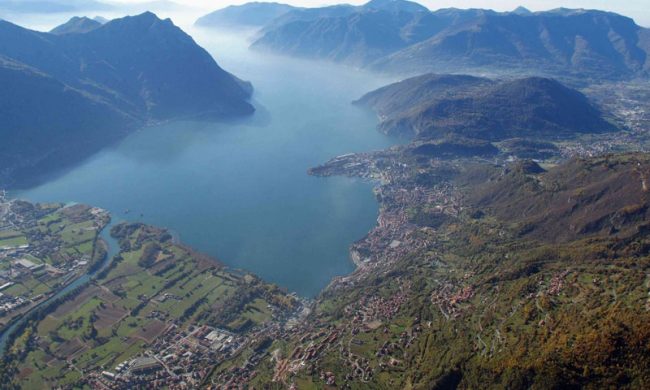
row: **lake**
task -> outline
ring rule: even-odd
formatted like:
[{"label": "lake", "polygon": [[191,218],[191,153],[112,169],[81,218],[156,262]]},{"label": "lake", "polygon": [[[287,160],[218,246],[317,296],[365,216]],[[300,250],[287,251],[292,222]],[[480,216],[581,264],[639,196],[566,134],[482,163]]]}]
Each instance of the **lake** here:
[{"label": "lake", "polygon": [[392,81],[378,76],[336,65],[274,56],[248,51],[245,35],[196,30],[188,32],[214,56],[221,66],[254,85],[257,113],[251,118],[231,123],[175,122],[144,129],[133,134],[115,146],[104,150],[70,170],[36,187],[10,194],[33,201],[79,202],[106,208],[119,220],[138,221],[168,228],[185,243],[218,259],[229,266],[246,270],[304,296],[315,296],[334,276],[346,274],[354,270],[348,252],[349,245],[364,236],[375,224],[378,211],[371,184],[347,178],[314,178],[306,174],[307,169],[343,153],[383,149],[396,141],[375,131],[376,117],[349,104],[362,94]]}]

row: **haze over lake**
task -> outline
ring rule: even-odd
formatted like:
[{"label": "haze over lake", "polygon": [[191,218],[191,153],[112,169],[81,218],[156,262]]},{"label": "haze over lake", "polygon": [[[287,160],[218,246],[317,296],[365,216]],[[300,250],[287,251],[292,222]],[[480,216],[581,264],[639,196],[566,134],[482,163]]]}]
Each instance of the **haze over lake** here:
[{"label": "haze over lake", "polygon": [[37,187],[11,194],[32,201],[80,202],[106,208],[119,220],[140,221],[168,228],[179,235],[186,244],[215,257],[232,267],[245,269],[302,295],[314,296],[335,276],[349,273],[354,269],[348,254],[349,245],[364,236],[376,222],[378,207],[373,197],[371,184],[345,178],[314,178],[306,174],[307,169],[343,153],[382,149],[396,142],[375,131],[376,117],[349,104],[364,93],[392,81],[346,67],[278,57],[248,51],[245,35],[189,30],[196,41],[211,53],[222,67],[254,85],[257,112],[253,118],[231,123],[174,122],[141,130],[114,147],[106,149],[73,169]]}]

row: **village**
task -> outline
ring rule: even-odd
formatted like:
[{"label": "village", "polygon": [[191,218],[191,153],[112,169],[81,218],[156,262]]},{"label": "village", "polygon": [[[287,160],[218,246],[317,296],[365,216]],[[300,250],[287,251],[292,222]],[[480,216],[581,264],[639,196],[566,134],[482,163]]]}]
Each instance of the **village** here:
[{"label": "village", "polygon": [[[398,335],[394,335],[384,324],[395,318],[408,300],[411,286],[410,281],[396,280],[395,284],[399,286],[398,292],[390,298],[375,296],[365,297],[360,301],[345,307],[345,316],[351,321],[345,321],[339,326],[321,323],[313,318],[303,323],[293,331],[293,337],[298,343],[284,357],[279,350],[272,351],[270,358],[274,363],[272,382],[285,384],[290,388],[296,388],[292,378],[301,374],[318,377],[324,384],[341,388],[350,388],[350,384],[357,382],[367,382],[382,371],[388,371],[398,368],[404,358],[404,351],[411,345],[421,332],[420,320],[414,317],[412,325]],[[337,375],[320,364],[319,360],[325,353],[333,353],[340,362],[340,365],[347,368],[345,375]],[[369,351],[377,360],[372,363],[367,356]],[[375,349],[368,350],[372,345],[376,345]],[[379,336],[383,341],[378,344]]]}]

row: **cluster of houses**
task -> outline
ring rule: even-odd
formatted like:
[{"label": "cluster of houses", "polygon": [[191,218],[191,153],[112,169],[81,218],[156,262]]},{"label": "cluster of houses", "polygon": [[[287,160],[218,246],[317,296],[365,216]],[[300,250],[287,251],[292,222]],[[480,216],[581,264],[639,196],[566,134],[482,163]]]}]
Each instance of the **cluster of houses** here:
[{"label": "cluster of houses", "polygon": [[[340,327],[330,325],[322,328],[318,328],[318,323],[305,323],[296,331],[302,335],[297,346],[284,358],[274,355],[275,365],[273,381],[292,386],[291,377],[303,369],[313,375],[318,375],[321,381],[327,385],[345,388],[351,382],[369,382],[380,369],[393,369],[400,365],[401,360],[393,356],[404,351],[417,338],[421,331],[420,321],[416,318],[412,327],[402,332],[397,341],[387,341],[380,345],[374,354],[379,360],[379,364],[372,365],[370,359],[352,352],[356,348],[361,348],[365,343],[359,335],[381,329],[384,321],[395,317],[408,300],[412,282],[397,279],[396,282],[399,286],[393,295],[386,297],[366,297],[348,306],[344,310],[353,320]],[[331,372],[319,368],[319,357],[331,349],[337,349],[344,366],[348,368],[348,372],[343,376],[338,378]],[[389,333],[388,329],[384,327],[382,333]]]},{"label": "cluster of houses", "polygon": [[[300,302],[291,313],[278,313],[274,314],[274,320],[260,327],[254,329],[247,335],[248,343],[248,348],[245,350],[252,352],[242,364],[224,369],[215,373],[211,381],[211,385],[208,389],[222,390],[223,389],[234,389],[245,388],[258,374],[258,367],[261,362],[270,355],[266,348],[274,341],[285,338],[290,334],[298,332],[305,324],[305,320],[311,312],[311,302],[307,299],[299,298],[296,294],[291,295]],[[301,360],[295,360],[296,364],[300,364]],[[297,370],[295,367],[286,369]],[[311,357],[315,357],[314,353]]]},{"label": "cluster of houses", "polygon": [[[0,316],[4,316],[5,314],[13,311],[30,303],[30,300],[24,298],[19,296],[17,297],[10,295],[4,294],[0,292]],[[1,286],[0,285],[0,289],[5,286],[14,284],[12,282],[8,282]]]},{"label": "cluster of houses", "polygon": [[407,280],[402,280],[398,279],[394,282],[399,285],[399,290],[390,296],[385,298],[380,296],[363,297],[360,301],[346,307],[345,312],[352,316],[352,323],[360,326],[373,328],[376,323],[393,318],[400,310],[405,303],[407,303],[410,292],[411,282]]},{"label": "cluster of houses", "polygon": [[457,282],[443,281],[434,290],[431,295],[431,303],[436,306],[437,306],[443,316],[447,319],[454,319],[460,317],[463,311],[463,304],[472,298],[475,293],[474,289],[471,285],[459,286]]}]

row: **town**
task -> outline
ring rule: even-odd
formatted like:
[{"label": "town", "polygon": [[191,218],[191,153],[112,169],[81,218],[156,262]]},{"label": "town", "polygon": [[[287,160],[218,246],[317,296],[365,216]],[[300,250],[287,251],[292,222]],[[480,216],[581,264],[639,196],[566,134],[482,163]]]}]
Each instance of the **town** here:
[{"label": "town", "polygon": [[172,323],[165,332],[155,340],[153,344],[139,356],[116,364],[113,370],[94,371],[86,375],[85,381],[95,389],[120,389],[133,386],[150,385],[154,388],[185,389],[199,387],[206,379],[215,363],[229,358],[236,354],[247,343],[245,338],[226,330],[205,326],[191,326],[185,331]]}]

